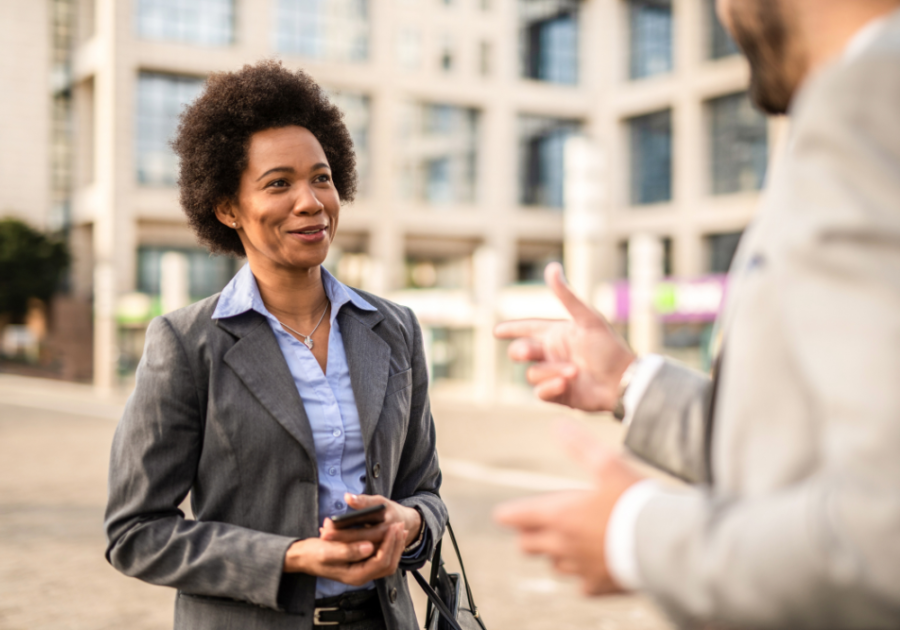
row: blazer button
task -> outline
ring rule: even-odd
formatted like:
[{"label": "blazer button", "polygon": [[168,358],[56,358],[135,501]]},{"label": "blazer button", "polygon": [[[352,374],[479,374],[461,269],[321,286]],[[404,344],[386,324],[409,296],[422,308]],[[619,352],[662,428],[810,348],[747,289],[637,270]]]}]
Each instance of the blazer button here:
[{"label": "blazer button", "polygon": [[372,472],[374,478],[379,478],[380,476],[381,468],[380,463],[375,463],[373,467]]},{"label": "blazer button", "polygon": [[392,604],[396,602],[398,594],[398,592],[396,588],[392,588],[389,592],[389,599]]}]

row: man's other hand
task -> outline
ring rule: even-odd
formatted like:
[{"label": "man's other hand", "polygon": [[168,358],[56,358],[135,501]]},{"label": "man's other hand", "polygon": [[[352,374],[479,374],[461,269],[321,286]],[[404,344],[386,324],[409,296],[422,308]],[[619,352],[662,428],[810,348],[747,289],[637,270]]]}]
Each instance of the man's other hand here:
[{"label": "man's other hand", "polygon": [[572,317],[572,321],[531,319],[505,322],[497,325],[494,331],[496,337],[502,339],[516,339],[510,345],[508,352],[511,359],[522,362],[535,362],[528,369],[526,377],[540,399],[587,411],[611,411],[616,404],[622,375],[635,357],[626,344],[610,327],[603,317],[578,298],[566,283],[561,264],[551,263],[545,270],[545,279],[547,284]]},{"label": "man's other hand", "polygon": [[624,592],[609,572],[605,550],[605,539],[608,521],[618,499],[633,485],[643,480],[622,458],[597,442],[589,432],[571,422],[566,422],[559,427],[563,442],[573,456],[592,472],[595,489],[560,492],[507,502],[497,507],[493,516],[499,524],[518,530],[520,546],[525,553],[548,556],[557,572],[580,577],[584,594],[597,595]]}]

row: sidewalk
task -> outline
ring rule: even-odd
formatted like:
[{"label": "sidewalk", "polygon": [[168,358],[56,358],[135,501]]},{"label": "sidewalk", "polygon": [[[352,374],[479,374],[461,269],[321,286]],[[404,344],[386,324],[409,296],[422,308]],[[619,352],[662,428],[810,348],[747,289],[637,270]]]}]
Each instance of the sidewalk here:
[{"label": "sidewalk", "polygon": [[[88,386],[0,374],[0,630],[160,630],[171,628],[174,591],[126,578],[111,568],[102,556],[106,545],[102,529],[109,446],[128,392],[101,393]],[[650,603],[637,596],[588,601],[579,595],[576,584],[554,575],[544,560],[522,556],[512,535],[491,523],[493,505],[509,498],[583,484],[587,478],[553,443],[551,428],[561,409],[542,405],[489,406],[438,393],[433,405],[445,478],[441,494],[449,507],[476,596],[490,630],[558,630],[596,628],[603,630],[665,630],[669,627]],[[614,443],[621,438],[621,426],[604,418],[587,418],[588,425],[603,441]],[[413,585],[414,599],[421,610],[425,601]]]}]

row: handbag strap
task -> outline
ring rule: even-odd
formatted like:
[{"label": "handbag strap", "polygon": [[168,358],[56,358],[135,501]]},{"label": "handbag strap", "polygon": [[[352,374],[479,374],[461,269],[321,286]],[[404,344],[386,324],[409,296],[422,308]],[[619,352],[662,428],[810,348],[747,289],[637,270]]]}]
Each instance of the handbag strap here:
[{"label": "handbag strap", "polygon": [[[439,572],[442,562],[442,540],[440,540],[436,543],[432,559],[429,584],[433,587],[437,586]],[[434,608],[430,598],[428,599],[426,611],[426,621],[425,626],[426,628],[430,627],[434,612]]]},{"label": "handbag strap", "polygon": [[421,575],[418,570],[413,570],[412,574],[429,599],[429,603],[434,605],[440,613],[442,617],[453,630],[462,630],[457,621],[454,617],[450,610],[441,599],[435,590],[425,580]]},{"label": "handbag strap", "polygon": [[463,561],[456,538],[451,525],[448,520],[447,529],[449,534],[458,559],[465,587],[469,605],[473,615],[482,627],[478,612],[466,574]]}]

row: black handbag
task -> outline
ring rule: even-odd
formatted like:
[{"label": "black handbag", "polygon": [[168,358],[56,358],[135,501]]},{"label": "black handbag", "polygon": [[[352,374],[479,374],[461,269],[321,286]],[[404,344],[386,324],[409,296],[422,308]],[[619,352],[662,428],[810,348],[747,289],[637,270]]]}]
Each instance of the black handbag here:
[{"label": "black handbag", "polygon": [[[447,573],[441,556],[442,540],[436,544],[431,566],[430,582],[426,582],[418,570],[412,571],[414,577],[428,597],[428,602],[424,630],[487,630],[476,607],[466,575],[464,566],[457,542],[451,526],[448,521],[447,529],[459,562],[461,573]],[[465,589],[460,588],[464,585]]]}]

